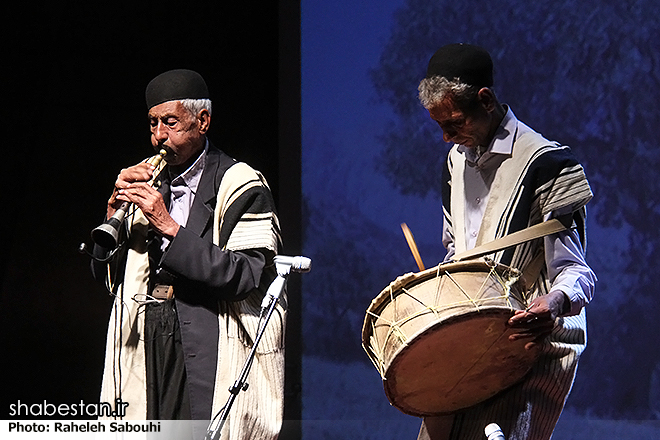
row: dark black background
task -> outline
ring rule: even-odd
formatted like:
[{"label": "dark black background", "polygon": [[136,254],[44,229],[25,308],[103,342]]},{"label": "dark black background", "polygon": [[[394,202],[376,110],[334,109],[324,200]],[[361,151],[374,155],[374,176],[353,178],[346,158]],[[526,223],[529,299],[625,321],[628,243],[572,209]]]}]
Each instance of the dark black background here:
[{"label": "dark black background", "polygon": [[[298,254],[300,245],[299,3],[285,0],[249,5],[239,2],[137,2],[126,9],[109,3],[61,1],[12,5],[4,14],[2,136],[2,222],[0,248],[0,316],[2,356],[2,418],[9,418],[10,403],[73,403],[98,401],[104,352],[105,334],[111,299],[90,276],[87,257],[78,253],[79,242],[90,242],[89,233],[100,221],[118,170],[152,155],[143,90],[152,77],[171,68],[187,68],[199,71],[207,81],[214,102],[210,139],[228,154],[257,168],[268,178],[278,205],[287,254]],[[288,334],[286,419],[300,420],[300,367],[298,280],[292,279],[289,286],[293,297]],[[288,437],[297,436],[295,427]]]}]

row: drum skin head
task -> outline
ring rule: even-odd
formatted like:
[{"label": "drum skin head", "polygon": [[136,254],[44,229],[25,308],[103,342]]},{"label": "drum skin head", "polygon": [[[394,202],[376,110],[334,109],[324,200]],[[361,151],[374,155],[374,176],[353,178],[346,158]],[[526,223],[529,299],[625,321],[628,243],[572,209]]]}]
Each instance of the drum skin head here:
[{"label": "drum skin head", "polygon": [[539,352],[538,348],[527,350],[523,347],[529,340],[509,341],[508,337],[513,331],[505,325],[512,313],[502,310],[483,311],[448,319],[429,328],[401,350],[385,373],[384,388],[390,402],[404,413],[416,416],[425,416],[449,414],[484,401],[521,380],[530,369]]}]

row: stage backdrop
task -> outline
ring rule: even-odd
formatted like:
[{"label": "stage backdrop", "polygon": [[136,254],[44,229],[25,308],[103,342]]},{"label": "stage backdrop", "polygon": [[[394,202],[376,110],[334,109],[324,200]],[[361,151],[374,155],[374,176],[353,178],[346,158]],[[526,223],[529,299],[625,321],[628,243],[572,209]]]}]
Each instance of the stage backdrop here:
[{"label": "stage backdrop", "polygon": [[486,47],[495,58],[495,92],[522,120],[549,138],[570,146],[585,168],[596,196],[588,208],[588,260],[599,277],[595,300],[588,306],[589,344],[581,362],[575,384],[555,438],[584,440],[593,438],[654,439],[660,436],[660,334],[655,321],[658,315],[656,250],[660,249],[660,222],[657,136],[660,114],[655,103],[660,82],[660,27],[656,24],[660,6],[654,0],[630,1],[610,0],[535,2],[519,0],[486,1],[410,0],[332,1],[302,0],[302,134],[303,250],[314,262],[312,272],[303,276],[303,437],[307,439],[415,439],[420,420],[403,414],[388,404],[379,376],[360,346],[362,322],[371,300],[398,275],[417,270],[399,225],[405,221],[412,230],[427,268],[437,264],[444,256],[441,240],[440,171],[448,146],[443,143],[440,130],[417,101],[416,90],[430,56],[443,44],[466,41]]}]

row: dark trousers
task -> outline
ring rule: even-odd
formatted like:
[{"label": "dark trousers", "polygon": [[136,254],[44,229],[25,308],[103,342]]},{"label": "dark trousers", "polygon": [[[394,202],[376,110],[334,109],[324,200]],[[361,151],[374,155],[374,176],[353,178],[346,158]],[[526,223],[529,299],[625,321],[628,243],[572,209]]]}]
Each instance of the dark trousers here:
[{"label": "dark trousers", "polygon": [[190,403],[179,324],[174,299],[157,304],[147,304],[145,314],[145,342],[147,393],[147,418],[151,420],[191,420]]}]

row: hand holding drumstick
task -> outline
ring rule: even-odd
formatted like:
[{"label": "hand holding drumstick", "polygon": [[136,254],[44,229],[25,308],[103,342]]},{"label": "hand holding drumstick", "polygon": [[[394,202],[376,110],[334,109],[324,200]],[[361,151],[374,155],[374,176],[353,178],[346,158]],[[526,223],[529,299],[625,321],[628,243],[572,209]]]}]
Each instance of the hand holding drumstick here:
[{"label": "hand holding drumstick", "polygon": [[513,328],[519,329],[519,332],[509,335],[509,340],[513,341],[526,338],[533,339],[524,346],[528,350],[540,343],[551,333],[555,325],[555,320],[565,309],[565,305],[569,300],[563,292],[557,291],[552,291],[546,295],[535,298],[525,310],[519,310],[508,320],[508,325]]}]

